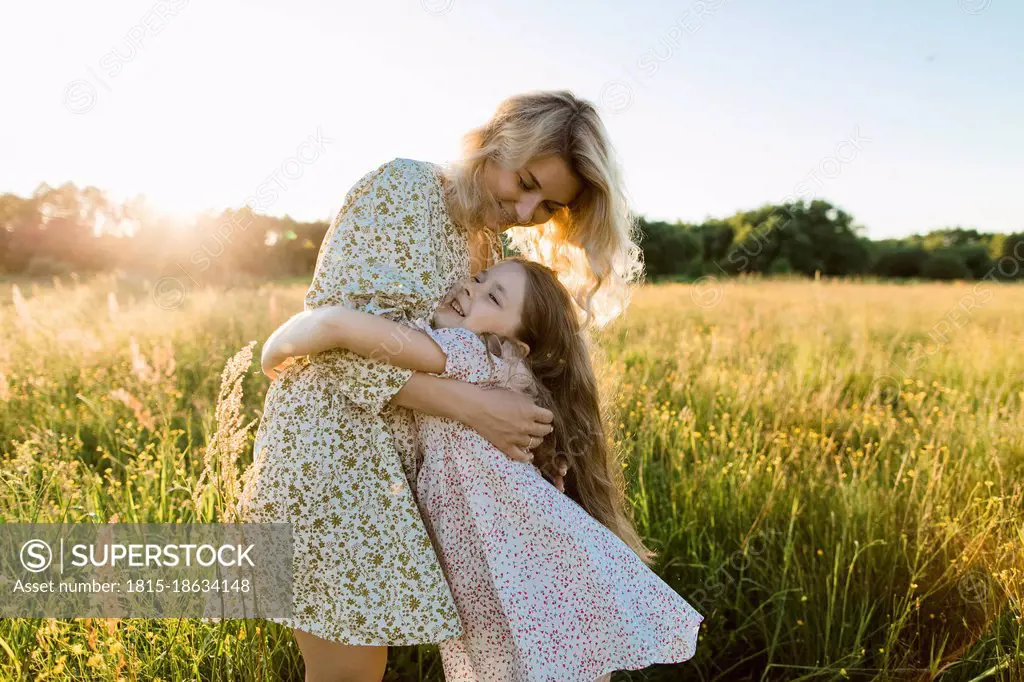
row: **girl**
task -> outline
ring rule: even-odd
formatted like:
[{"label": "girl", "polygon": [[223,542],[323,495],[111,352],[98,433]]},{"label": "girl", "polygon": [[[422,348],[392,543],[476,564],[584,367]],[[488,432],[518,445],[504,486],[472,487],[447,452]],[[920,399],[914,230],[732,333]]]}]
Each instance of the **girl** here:
[{"label": "girl", "polygon": [[[687,660],[694,654],[701,616],[645,565],[650,555],[626,516],[620,469],[605,439],[594,376],[573,301],[552,270],[524,259],[512,257],[453,287],[432,316],[433,326],[417,321],[414,329],[337,305],[299,314],[274,333],[263,349],[264,372],[284,382],[307,358],[282,368],[287,358],[341,347],[411,369],[489,386],[504,386],[531,393],[555,414],[552,436],[535,442],[537,467],[511,460],[481,436],[458,421],[417,414],[418,437],[423,456],[418,475],[418,501],[433,536],[463,624],[464,636],[441,643],[446,680],[589,682],[612,671]],[[545,481],[538,467],[558,483],[564,475],[564,495]]]}]

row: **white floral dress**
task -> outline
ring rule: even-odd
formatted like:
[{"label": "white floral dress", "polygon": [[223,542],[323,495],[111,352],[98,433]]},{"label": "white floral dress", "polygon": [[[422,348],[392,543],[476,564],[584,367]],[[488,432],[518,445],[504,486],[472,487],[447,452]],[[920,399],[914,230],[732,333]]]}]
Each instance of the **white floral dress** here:
[{"label": "white floral dress", "polygon": [[[408,370],[361,357],[346,350],[333,350],[307,357],[287,368],[269,388],[254,445],[254,461],[238,505],[242,520],[249,522],[291,522],[293,533],[293,617],[270,619],[333,641],[354,645],[408,645],[439,642],[462,632],[457,610],[413,496],[415,446],[414,421],[410,411],[387,404],[413,374]],[[305,310],[338,303],[401,322],[428,317],[454,282],[470,274],[469,241],[446,213],[438,167],[419,161],[396,159],[365,175],[349,192],[321,245],[312,282],[305,296]]]},{"label": "white floral dress", "polygon": [[[589,682],[608,672],[689,660],[694,654],[702,616],[648,568],[626,544],[545,479],[534,466],[511,460],[472,429],[452,420],[416,413],[423,459],[418,474],[418,497],[453,592],[465,632],[463,636],[440,644],[446,680],[465,682]],[[532,379],[522,362],[494,356],[479,336],[463,328],[434,329],[422,324],[417,327],[432,336],[447,354],[444,376],[474,383],[524,390]]]}]

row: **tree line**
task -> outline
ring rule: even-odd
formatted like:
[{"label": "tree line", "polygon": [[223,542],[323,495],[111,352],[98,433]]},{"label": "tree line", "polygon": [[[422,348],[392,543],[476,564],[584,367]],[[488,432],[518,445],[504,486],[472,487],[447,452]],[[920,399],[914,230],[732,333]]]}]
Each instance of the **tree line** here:
[{"label": "tree line", "polygon": [[[203,282],[310,276],[320,247],[328,222],[305,222],[254,213],[247,207],[180,219],[157,214],[141,196],[114,203],[100,190],[68,183],[56,188],[42,183],[28,198],[12,194],[0,195],[0,275],[39,277],[117,270],[154,278],[171,276]],[[850,214],[822,199],[761,207],[701,223],[663,222],[637,217],[648,278],[691,280],[710,275],[736,275],[745,273],[940,279],[1024,279],[1024,233],[1003,234],[953,227],[897,239],[869,240]]]}]

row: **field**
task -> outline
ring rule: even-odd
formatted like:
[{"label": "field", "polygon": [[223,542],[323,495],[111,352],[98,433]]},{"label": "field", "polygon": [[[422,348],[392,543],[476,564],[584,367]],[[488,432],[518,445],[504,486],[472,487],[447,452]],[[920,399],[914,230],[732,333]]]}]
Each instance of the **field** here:
[{"label": "field", "polygon": [[[641,289],[627,316],[602,332],[601,376],[624,459],[637,525],[659,555],[656,570],[706,616],[696,657],[684,665],[616,675],[615,680],[903,680],[1024,680],[1024,287],[990,283],[900,284],[745,279],[726,283],[666,284]],[[215,521],[251,456],[250,441],[268,383],[251,356],[274,327],[300,308],[304,289],[300,284],[190,291],[178,305],[160,307],[137,282],[105,278],[0,287],[0,517],[4,521]],[[0,680],[302,679],[301,662],[289,632],[262,621],[139,620],[0,620]],[[436,648],[394,648],[387,680],[441,680]],[[205,469],[209,485],[196,489]]]}]

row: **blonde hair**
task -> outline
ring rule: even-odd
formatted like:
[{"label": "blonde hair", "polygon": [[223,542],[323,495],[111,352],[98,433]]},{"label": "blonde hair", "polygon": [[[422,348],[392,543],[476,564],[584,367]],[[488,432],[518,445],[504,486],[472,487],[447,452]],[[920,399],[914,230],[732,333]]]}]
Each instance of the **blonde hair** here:
[{"label": "blonde hair", "polygon": [[609,430],[599,396],[598,385],[591,362],[589,342],[571,295],[550,267],[520,257],[510,257],[502,262],[518,262],[526,271],[527,282],[520,325],[514,338],[527,351],[514,354],[526,367],[535,383],[528,392],[554,413],[553,430],[534,450],[534,464],[550,478],[560,469],[565,468],[565,492],[589,514],[617,535],[646,563],[650,564],[655,556],[644,544],[631,520],[625,492],[625,482],[620,458],[610,444],[607,435]]},{"label": "blonde hair", "polygon": [[630,212],[619,169],[609,137],[594,105],[567,90],[531,92],[510,97],[501,103],[489,122],[464,136],[463,157],[449,168],[446,190],[450,215],[477,240],[498,239],[491,230],[483,229],[482,215],[486,201],[481,175],[487,159],[511,169],[521,168],[537,156],[560,155],[581,180],[582,190],[572,205],[557,212],[547,223],[531,227],[517,226],[510,228],[510,243],[521,255],[553,268],[576,302],[587,326],[592,322],[599,327],[616,318],[628,306],[633,286],[643,279],[642,253],[637,244],[637,226]]}]

